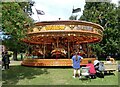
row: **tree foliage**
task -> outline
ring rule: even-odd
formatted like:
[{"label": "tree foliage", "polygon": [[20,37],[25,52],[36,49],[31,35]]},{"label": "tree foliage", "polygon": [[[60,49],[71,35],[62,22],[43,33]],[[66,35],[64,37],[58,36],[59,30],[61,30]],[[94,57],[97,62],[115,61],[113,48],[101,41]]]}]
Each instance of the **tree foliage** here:
[{"label": "tree foliage", "polygon": [[104,27],[104,31],[103,40],[99,43],[95,43],[97,44],[92,45],[94,49],[97,53],[99,55],[104,55],[102,54],[110,55],[110,54],[114,55],[116,54],[120,54],[120,35],[119,24],[120,18],[118,16],[118,12],[120,12],[120,11],[117,10],[120,10],[120,8],[118,7],[114,4],[106,2],[86,2],[84,9],[83,14],[80,18],[80,20],[83,20],[93,22],[99,24],[103,27]]},{"label": "tree foliage", "polygon": [[22,38],[26,35],[27,29],[27,27],[32,25],[33,21],[30,17],[29,15],[31,15],[32,11],[31,6],[30,8],[30,3],[28,2],[3,2],[2,5],[2,33],[3,31],[6,36],[7,34],[7,38],[4,38],[3,43],[7,48],[8,49],[14,52],[18,52],[24,49],[25,47],[24,48],[25,44],[21,41],[21,37]]},{"label": "tree foliage", "polygon": [[71,20],[77,20],[77,15],[72,15],[68,18]]}]

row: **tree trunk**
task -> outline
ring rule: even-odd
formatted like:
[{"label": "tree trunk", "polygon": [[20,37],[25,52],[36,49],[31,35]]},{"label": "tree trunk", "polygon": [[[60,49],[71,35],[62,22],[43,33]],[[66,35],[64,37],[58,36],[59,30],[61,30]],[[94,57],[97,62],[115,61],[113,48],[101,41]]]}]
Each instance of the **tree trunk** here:
[{"label": "tree trunk", "polygon": [[21,60],[23,60],[23,54],[21,52],[20,56],[21,54]]},{"label": "tree trunk", "polygon": [[18,60],[17,57],[17,51],[13,51],[13,60]]}]

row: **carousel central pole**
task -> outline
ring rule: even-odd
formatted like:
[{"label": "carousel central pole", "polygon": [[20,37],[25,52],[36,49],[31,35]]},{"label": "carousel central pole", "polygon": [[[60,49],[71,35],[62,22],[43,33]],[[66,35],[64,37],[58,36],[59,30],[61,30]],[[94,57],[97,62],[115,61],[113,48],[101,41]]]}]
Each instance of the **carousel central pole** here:
[{"label": "carousel central pole", "polygon": [[44,44],[44,53],[43,58],[45,58],[45,41]]},{"label": "carousel central pole", "polygon": [[69,44],[69,40],[68,42],[68,58],[70,58],[70,51]]},{"label": "carousel central pole", "polygon": [[57,37],[57,47],[58,49],[58,45],[59,37]]},{"label": "carousel central pole", "polygon": [[28,47],[27,58],[29,57],[30,53],[30,44],[29,42]]},{"label": "carousel central pole", "polygon": [[86,43],[87,51],[87,56],[89,59],[89,50],[88,43]]},{"label": "carousel central pole", "polygon": [[[59,42],[59,37],[57,37],[57,49],[58,47],[58,43],[59,45],[58,40]],[[58,54],[56,54],[56,60],[58,58]]]}]

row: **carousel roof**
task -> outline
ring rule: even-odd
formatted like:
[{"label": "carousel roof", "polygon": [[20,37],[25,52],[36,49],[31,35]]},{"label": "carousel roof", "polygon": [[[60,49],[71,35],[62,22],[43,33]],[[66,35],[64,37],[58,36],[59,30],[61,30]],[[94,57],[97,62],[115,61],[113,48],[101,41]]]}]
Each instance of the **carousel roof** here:
[{"label": "carousel roof", "polygon": [[26,38],[23,39],[24,42],[31,44],[41,44],[45,43],[47,44],[56,42],[56,40],[58,40],[66,42],[74,42],[79,44],[82,43],[93,43],[101,41],[103,37],[103,29],[104,31],[103,27],[95,23],[83,21],[70,20],[68,21],[58,20],[60,21],[48,21],[38,22],[34,24],[35,26],[31,28],[28,28],[28,32]]}]

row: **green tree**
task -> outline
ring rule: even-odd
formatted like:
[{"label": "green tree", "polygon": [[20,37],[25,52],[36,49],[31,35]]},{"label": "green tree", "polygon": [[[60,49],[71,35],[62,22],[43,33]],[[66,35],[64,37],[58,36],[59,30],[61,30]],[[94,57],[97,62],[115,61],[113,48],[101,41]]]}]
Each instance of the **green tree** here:
[{"label": "green tree", "polygon": [[86,2],[84,9],[83,14],[80,18],[80,20],[83,20],[92,22],[97,23],[104,27],[105,30],[104,31],[103,40],[99,43],[95,43],[97,44],[92,45],[94,49],[97,53],[98,56],[102,54],[107,54],[105,55],[113,54],[115,55],[116,53],[120,54],[120,44],[119,44],[120,42],[119,37],[120,39],[119,29],[118,24],[119,26],[118,21],[118,12],[117,14],[118,7],[114,4],[107,2]]},{"label": "green tree", "polygon": [[69,18],[69,20],[77,20],[77,15],[71,15]]},{"label": "green tree", "polygon": [[3,31],[6,36],[7,34],[7,38],[4,38],[2,45],[3,43],[7,48],[9,50],[13,51],[13,59],[16,60],[17,60],[17,52],[19,52],[25,48],[25,44],[20,40],[25,37],[27,31],[27,27],[32,25],[33,21],[30,17],[29,15],[31,15],[32,11],[30,4],[30,2],[3,2],[2,5],[2,33]]}]

